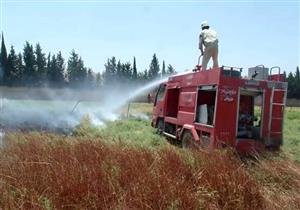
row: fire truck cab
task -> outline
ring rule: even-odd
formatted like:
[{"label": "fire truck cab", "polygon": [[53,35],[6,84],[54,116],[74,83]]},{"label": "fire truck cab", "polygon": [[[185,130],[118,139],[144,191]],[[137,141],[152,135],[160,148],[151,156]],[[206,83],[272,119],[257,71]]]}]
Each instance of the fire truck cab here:
[{"label": "fire truck cab", "polygon": [[201,72],[199,65],[195,71],[179,75],[169,77],[167,82],[161,84],[156,94],[153,111],[152,126],[157,128],[158,131],[169,138],[179,140],[184,148],[194,147],[195,145],[207,148],[213,148],[227,145],[236,148],[239,153],[251,153],[254,151],[259,151],[269,148],[279,149],[283,141],[283,121],[287,90],[287,84],[284,80],[284,75],[279,73],[277,74],[268,75],[267,79],[257,79],[255,74],[250,79],[241,77],[241,69],[237,69],[232,67],[225,67],[215,68]]}]

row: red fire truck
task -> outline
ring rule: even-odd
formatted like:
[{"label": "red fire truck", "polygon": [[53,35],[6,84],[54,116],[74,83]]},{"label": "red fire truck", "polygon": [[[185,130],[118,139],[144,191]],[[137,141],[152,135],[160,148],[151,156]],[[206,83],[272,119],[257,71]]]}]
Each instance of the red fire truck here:
[{"label": "red fire truck", "polygon": [[157,128],[158,132],[163,134],[169,138],[179,140],[184,148],[199,146],[209,148],[213,148],[227,145],[236,148],[239,153],[250,153],[254,151],[260,151],[268,148],[279,149],[283,141],[283,120],[287,89],[287,84],[284,80],[284,75],[280,73],[280,68],[278,73],[269,75],[262,79],[255,78],[260,72],[255,71],[250,78],[241,78],[241,69],[226,67],[215,68],[201,72],[201,66],[196,66],[196,69],[192,72],[169,77],[167,82],[160,85],[155,98],[153,112],[152,126]]}]

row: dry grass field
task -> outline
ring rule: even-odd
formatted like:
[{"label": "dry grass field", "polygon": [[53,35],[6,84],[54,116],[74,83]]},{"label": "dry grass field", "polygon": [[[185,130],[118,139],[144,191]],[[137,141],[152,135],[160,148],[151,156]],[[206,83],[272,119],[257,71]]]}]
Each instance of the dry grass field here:
[{"label": "dry grass field", "polygon": [[[112,122],[101,128],[91,125],[88,118],[84,119],[71,136],[67,136],[45,133],[12,133],[8,134],[0,150],[0,208],[5,209],[300,209],[300,167],[297,161],[299,157],[299,109],[288,109],[286,113],[285,128],[285,143],[281,152],[264,154],[260,157],[242,160],[232,151],[228,150],[200,151],[187,151],[169,144],[163,137],[157,135],[155,129],[151,128],[149,120],[142,118],[131,118]],[[141,112],[151,114],[152,105],[148,104],[131,104],[130,115]]]}]

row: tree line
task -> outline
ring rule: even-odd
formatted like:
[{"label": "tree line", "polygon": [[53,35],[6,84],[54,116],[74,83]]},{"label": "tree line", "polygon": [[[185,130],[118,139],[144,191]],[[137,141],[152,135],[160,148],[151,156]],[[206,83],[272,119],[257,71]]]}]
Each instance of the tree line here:
[{"label": "tree line", "polygon": [[286,80],[288,83],[288,88],[287,97],[290,98],[300,99],[300,77],[299,66],[297,66],[296,71],[294,73],[290,72],[286,78]]},{"label": "tree line", "polygon": [[[123,63],[114,57],[108,59],[104,66],[105,70],[101,73],[95,73],[92,69],[85,66],[81,58],[73,49],[67,61],[63,58],[61,52],[54,54],[49,53],[47,57],[38,43],[34,46],[28,42],[25,43],[22,53],[16,53],[12,45],[8,54],[2,33],[0,59],[0,85],[10,86],[41,87],[53,87],[57,88],[68,87],[90,87],[115,86],[119,84],[142,84],[149,81],[176,73],[172,65],[166,66],[165,61],[163,61],[161,68],[156,54],[154,54],[150,63],[149,68],[142,71],[138,71],[136,65],[136,57],[133,58],[133,63],[127,62]],[[300,99],[300,78],[299,67],[297,67],[295,73],[291,72],[285,77],[288,84],[288,89],[287,98],[293,98]]]},{"label": "tree line", "polygon": [[25,43],[22,54],[21,52],[17,53],[12,45],[9,52],[7,53],[3,33],[2,36],[1,43],[0,66],[0,85],[10,86],[41,87],[53,87],[57,88],[68,87],[99,87],[108,85],[125,84],[140,84],[162,77],[174,74],[175,70],[170,63],[167,67],[164,60],[161,68],[156,54],[154,54],[150,63],[149,68],[139,72],[136,66],[136,57],[133,58],[133,63],[127,62],[123,63],[114,57],[108,59],[104,66],[105,68],[103,72],[96,73],[90,68],[86,67],[82,58],[73,49],[67,62],[63,57],[61,52],[46,55],[43,51],[39,43],[34,46],[28,42]]}]

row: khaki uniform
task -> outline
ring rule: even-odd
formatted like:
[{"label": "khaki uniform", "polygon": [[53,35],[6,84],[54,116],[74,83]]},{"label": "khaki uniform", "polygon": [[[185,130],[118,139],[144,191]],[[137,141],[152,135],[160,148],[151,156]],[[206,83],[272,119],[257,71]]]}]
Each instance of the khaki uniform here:
[{"label": "khaki uniform", "polygon": [[210,58],[212,58],[213,62],[213,68],[215,68],[219,67],[218,62],[218,41],[217,34],[214,30],[210,29],[203,29],[201,33],[199,39],[199,49],[203,43],[204,47],[205,47],[202,60],[202,70],[206,70],[208,62],[209,62]]}]

